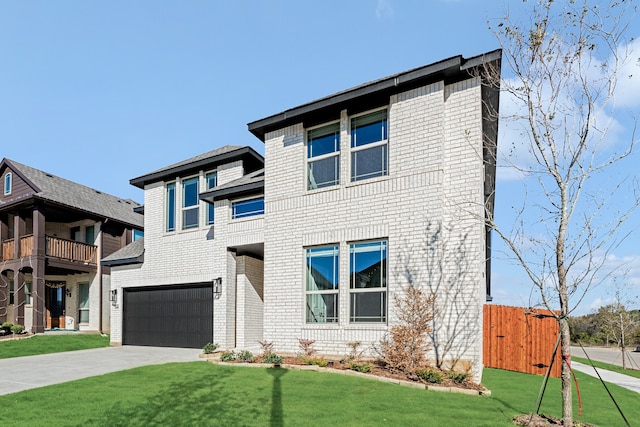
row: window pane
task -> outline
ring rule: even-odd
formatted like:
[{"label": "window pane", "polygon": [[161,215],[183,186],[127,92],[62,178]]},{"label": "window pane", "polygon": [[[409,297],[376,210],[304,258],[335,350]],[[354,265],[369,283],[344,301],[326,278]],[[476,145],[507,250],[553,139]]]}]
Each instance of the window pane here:
[{"label": "window pane", "polygon": [[317,323],[338,322],[338,293],[329,293],[327,294],[307,294],[306,301],[306,322],[311,323]]},{"label": "window pane", "polygon": [[340,147],[340,128],[339,123],[335,123],[323,127],[311,130],[308,132],[307,153],[307,157],[310,158],[330,153],[339,151]]},{"label": "window pane", "polygon": [[195,207],[197,208],[187,209],[183,210],[183,217],[182,219],[183,223],[182,228],[185,229],[194,228],[198,227],[199,208]]},{"label": "window pane", "polygon": [[386,322],[386,292],[364,292],[360,293],[351,293],[350,316],[350,322]]},{"label": "window pane", "polygon": [[328,158],[308,163],[308,189],[313,189],[336,185],[339,183],[339,156],[334,156]]},{"label": "window pane", "polygon": [[338,271],[339,260],[338,251],[338,245],[333,247],[313,248],[307,249],[307,291],[314,291],[338,289],[339,276]]},{"label": "window pane", "polygon": [[257,215],[264,214],[264,197],[236,202],[232,203],[232,218],[235,219]]},{"label": "window pane", "polygon": [[352,152],[351,157],[351,180],[355,181],[387,175],[387,145],[383,145],[367,149]]},{"label": "window pane", "polygon": [[198,204],[198,177],[183,181],[183,207],[189,207],[194,206]]},{"label": "window pane", "polygon": [[351,255],[350,270],[351,282],[350,287],[353,289],[386,287],[386,260],[387,256],[386,245],[386,241],[375,242],[356,244],[351,244]]},{"label": "window pane", "polygon": [[89,284],[79,284],[78,287],[79,296],[78,297],[78,303],[80,308],[89,308]]},{"label": "window pane", "polygon": [[5,176],[4,185],[4,194],[7,195],[11,193],[11,185],[12,175],[11,173],[7,173]]},{"label": "window pane", "polygon": [[167,205],[166,209],[167,217],[166,227],[166,231],[175,231],[175,183],[167,184]]},{"label": "window pane", "polygon": [[14,280],[12,279],[10,279],[9,284],[9,293],[10,299],[9,304],[14,304]]},{"label": "window pane", "polygon": [[206,176],[206,186],[207,190],[210,190],[217,186],[217,172],[211,172],[213,173],[208,173]]},{"label": "window pane", "polygon": [[382,141],[387,139],[387,110],[383,110],[366,115],[353,118],[351,122],[351,147],[357,147],[375,142]]},{"label": "window pane", "polygon": [[134,229],[133,232],[133,241],[136,241],[141,238],[144,237],[144,232],[140,230]]}]

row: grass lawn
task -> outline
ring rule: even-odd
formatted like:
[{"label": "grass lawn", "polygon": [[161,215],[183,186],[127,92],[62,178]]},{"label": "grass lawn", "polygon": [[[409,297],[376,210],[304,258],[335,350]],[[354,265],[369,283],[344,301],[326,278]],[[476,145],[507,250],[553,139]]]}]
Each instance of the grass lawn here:
[{"label": "grass lawn", "polygon": [[61,352],[104,347],[109,347],[109,337],[98,334],[72,334],[50,335],[37,335],[30,338],[18,340],[0,340],[0,359]]},{"label": "grass lawn", "polygon": [[[493,392],[491,397],[461,395],[420,390],[359,378],[327,373],[274,369],[219,366],[202,362],[149,366],[22,392],[0,397],[0,419],[3,425],[38,426],[152,426],[156,425],[295,426],[512,426],[511,419],[516,414],[528,413],[533,407],[543,377],[490,369],[485,370],[484,384]],[[582,420],[604,426],[624,425],[602,387],[588,376],[578,374],[584,405]],[[615,386],[610,387],[629,420],[640,420],[640,407],[637,394]],[[551,379],[541,412],[560,416],[559,379]]]},{"label": "grass lawn", "polygon": [[[596,361],[592,359],[593,365],[597,368],[604,369],[623,374],[635,377],[640,379],[640,370],[632,369],[624,369],[620,366],[615,365]],[[572,355],[571,359],[584,364],[591,366],[591,362],[586,358],[576,357]]]}]

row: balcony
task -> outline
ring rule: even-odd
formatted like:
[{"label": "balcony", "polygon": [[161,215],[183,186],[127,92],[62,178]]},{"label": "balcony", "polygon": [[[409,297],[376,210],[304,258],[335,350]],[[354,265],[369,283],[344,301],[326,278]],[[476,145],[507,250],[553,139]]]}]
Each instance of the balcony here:
[{"label": "balcony", "polygon": [[[97,265],[97,246],[61,238],[49,236],[45,236],[46,242],[46,256],[52,258],[73,262],[80,262],[84,264]],[[22,258],[33,255],[34,239],[34,235],[28,235],[20,238],[19,245],[19,257]],[[2,241],[2,260],[10,260],[14,258],[14,251],[15,239],[7,239]]]}]

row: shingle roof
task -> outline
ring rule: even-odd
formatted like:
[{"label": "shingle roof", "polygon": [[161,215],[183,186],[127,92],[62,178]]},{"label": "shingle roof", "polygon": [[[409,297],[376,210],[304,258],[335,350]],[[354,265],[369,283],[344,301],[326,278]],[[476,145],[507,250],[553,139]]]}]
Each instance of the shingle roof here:
[{"label": "shingle roof", "polygon": [[127,245],[108,256],[102,259],[101,264],[104,266],[110,266],[132,264],[143,262],[144,248],[144,238],[141,238]]},{"label": "shingle roof", "polygon": [[263,157],[250,147],[244,146],[227,145],[219,148],[162,168],[130,180],[131,184],[143,189],[146,184],[160,181],[167,180],[206,168],[213,168],[221,164],[230,162],[238,159],[242,159],[245,170],[250,172],[264,167],[264,161]]},{"label": "shingle roof", "polygon": [[45,200],[107,218],[140,228],[144,227],[143,216],[132,210],[141,205],[130,199],[123,199],[48,173],[9,159],[3,160],[36,186],[38,190],[34,195],[41,199]]},{"label": "shingle roof", "polygon": [[209,191],[200,194],[200,199],[212,203],[217,200],[263,193],[264,191],[264,169],[260,169],[217,187]]}]

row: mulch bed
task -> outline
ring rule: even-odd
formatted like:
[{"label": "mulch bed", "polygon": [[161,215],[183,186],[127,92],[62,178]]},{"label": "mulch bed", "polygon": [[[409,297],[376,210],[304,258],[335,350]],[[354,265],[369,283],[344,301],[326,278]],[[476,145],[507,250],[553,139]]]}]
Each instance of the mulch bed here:
[{"label": "mulch bed", "polygon": [[[559,426],[563,425],[562,419],[550,416],[534,414],[535,415],[528,414],[515,416],[513,420],[516,425],[526,427],[538,427]],[[598,427],[592,424],[582,422],[578,420],[574,420],[573,425],[577,427]]]}]

